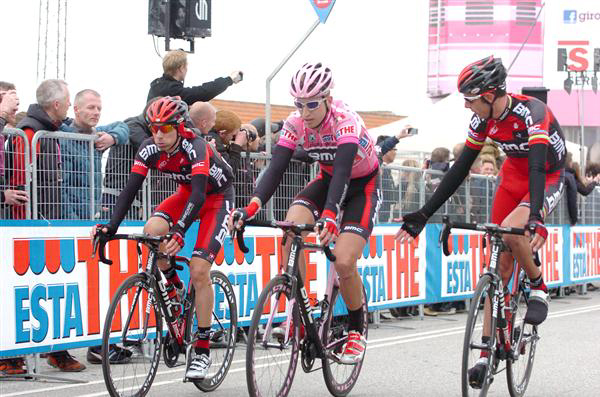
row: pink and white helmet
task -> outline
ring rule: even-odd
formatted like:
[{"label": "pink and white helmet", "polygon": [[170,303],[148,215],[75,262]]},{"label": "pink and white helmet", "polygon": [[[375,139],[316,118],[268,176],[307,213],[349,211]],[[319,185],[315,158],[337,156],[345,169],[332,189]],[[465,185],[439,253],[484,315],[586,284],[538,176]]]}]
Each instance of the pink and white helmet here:
[{"label": "pink and white helmet", "polygon": [[306,63],[295,73],[291,80],[290,92],[293,97],[298,98],[309,98],[321,95],[326,95],[334,86],[334,84],[331,70],[327,67],[320,63],[312,64]]}]

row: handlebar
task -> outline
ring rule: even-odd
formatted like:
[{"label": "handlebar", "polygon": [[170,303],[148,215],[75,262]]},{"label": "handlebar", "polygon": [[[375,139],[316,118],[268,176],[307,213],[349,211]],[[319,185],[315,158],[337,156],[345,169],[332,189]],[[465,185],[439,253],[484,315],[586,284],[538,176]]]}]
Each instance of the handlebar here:
[{"label": "handlebar", "polygon": [[[93,246],[92,255],[93,259],[98,252],[99,256],[99,260],[105,264],[112,265],[113,261],[105,257],[105,247],[108,242],[114,240],[132,240],[146,245],[153,249],[157,250],[159,244],[162,242],[171,238],[172,234],[168,234],[163,236],[151,236],[144,234],[116,234],[108,236],[97,229],[97,231],[92,242]],[[159,258],[168,258],[172,265],[177,270],[183,270],[182,266],[176,264],[176,262],[183,262],[189,265],[189,259],[181,256],[167,256],[159,252],[158,253]]]},{"label": "handlebar", "polygon": [[[312,232],[315,228],[315,224],[295,224],[291,222],[278,221],[250,220],[245,222],[245,225],[252,226],[261,227],[278,228],[286,232],[290,231],[298,236],[303,232]],[[236,239],[241,250],[245,253],[249,252],[249,250],[246,246],[243,239],[244,227],[240,230],[234,230]],[[329,247],[330,246],[323,246],[322,249],[326,256],[331,262],[335,262],[336,258]]]},{"label": "handlebar", "polygon": [[448,245],[448,237],[451,235],[451,228],[480,231],[489,234],[504,234],[525,235],[525,229],[519,228],[504,227],[491,223],[485,223],[481,224],[477,223],[452,222],[446,214],[442,218],[443,225],[439,240],[442,244],[444,256],[450,256],[450,251]]}]

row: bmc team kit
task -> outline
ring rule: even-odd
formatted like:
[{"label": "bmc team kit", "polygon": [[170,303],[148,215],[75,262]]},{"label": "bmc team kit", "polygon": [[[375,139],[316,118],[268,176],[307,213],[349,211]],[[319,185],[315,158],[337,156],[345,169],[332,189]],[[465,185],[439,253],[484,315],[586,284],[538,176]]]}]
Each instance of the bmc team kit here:
[{"label": "bmc team kit", "polygon": [[[355,365],[343,365],[339,359],[348,334],[347,316],[334,316],[335,313],[345,313],[345,306],[340,296],[338,277],[333,265],[335,258],[329,247],[304,242],[301,233],[314,231],[315,225],[309,224],[294,224],[286,222],[250,220],[245,225],[282,229],[285,238],[292,238],[291,250],[287,264],[280,263],[281,273],[273,278],[264,288],[255,307],[249,331],[246,359],[246,373],[248,389],[251,396],[287,396],[291,388],[299,357],[304,371],[308,373],[322,368],[326,386],[333,396],[346,396],[354,386],[360,373],[364,358]],[[324,252],[329,261],[328,281],[324,297],[321,301],[311,304],[299,267],[299,258],[305,248]],[[368,326],[368,310],[363,286],[363,325],[366,339]],[[246,252],[242,230],[236,233],[236,238],[241,249]],[[321,367],[313,368],[317,359],[321,359]]]},{"label": "bmc team kit", "polygon": [[[156,237],[140,234],[117,234],[107,238],[98,232],[93,242],[94,254],[98,251],[101,262],[112,264],[104,255],[106,243],[111,240],[136,240],[140,272],[126,279],[115,292],[105,319],[102,343],[102,365],[105,384],[111,396],[143,396],[148,393],[157,371],[162,348],[164,362],[169,367],[177,366],[179,354],[184,353],[186,368],[191,360],[193,346],[198,339],[194,331],[197,326],[194,286],[189,281],[187,292],[180,302],[175,302],[169,297],[164,276],[158,267],[157,261],[167,257],[159,252],[160,243],[169,239],[169,235]],[[220,271],[211,271],[210,276],[215,296],[215,306],[213,310],[210,343],[212,363],[207,376],[201,380],[191,380],[197,388],[203,391],[214,391],[223,381],[231,365],[236,344],[237,326],[237,306],[233,288],[228,278]],[[132,357],[126,364],[111,364],[109,351],[115,346]],[[177,256],[168,258],[178,271],[184,268],[175,262],[184,263],[189,266],[189,259]],[[146,266],[144,270],[143,256],[141,245],[148,247]],[[168,326],[163,331],[163,318]],[[183,382],[189,381],[184,377]]]},{"label": "bmc team kit", "polygon": [[[491,241],[491,253],[488,271],[480,277],[472,298],[466,325],[463,349],[461,380],[463,397],[470,396],[486,396],[495,375],[506,369],[507,383],[511,397],[520,397],[524,395],[530,379],[537,343],[539,339],[537,326],[525,323],[524,319],[528,306],[528,280],[524,270],[517,265],[513,271],[512,281],[505,287],[497,267],[500,253],[508,250],[502,239],[502,234],[524,235],[525,229],[502,227],[490,223],[482,224],[451,222],[447,216],[443,216],[443,227],[440,237],[444,254],[449,256],[448,239],[452,228],[472,230],[483,232]],[[478,388],[471,387],[468,371],[483,357],[487,360],[486,370]],[[487,337],[482,339],[484,333],[484,325],[483,320],[485,313],[484,307],[489,304],[491,309],[491,318],[489,318]],[[506,368],[498,368],[501,360],[506,362]],[[510,288],[510,300],[505,300]],[[535,254],[535,261],[539,266],[539,261]]]}]

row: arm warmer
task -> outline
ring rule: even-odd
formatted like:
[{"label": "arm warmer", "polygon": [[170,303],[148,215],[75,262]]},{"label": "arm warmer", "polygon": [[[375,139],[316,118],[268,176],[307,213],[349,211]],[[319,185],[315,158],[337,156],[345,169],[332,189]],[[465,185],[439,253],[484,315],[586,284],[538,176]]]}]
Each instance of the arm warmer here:
[{"label": "arm warmer", "polygon": [[145,176],[133,171],[130,175],[126,185],[119,195],[114,208],[109,224],[109,228],[112,232],[116,232],[120,224],[130,208],[132,203],[134,200],[136,195],[143,183]]},{"label": "arm warmer", "polygon": [[337,214],[339,213],[340,205],[343,200],[346,193],[351,174],[353,163],[358,150],[358,143],[345,143],[338,146],[333,165],[333,175],[329,187],[325,204],[324,209],[332,211]]},{"label": "arm warmer", "polygon": [[459,157],[442,179],[442,180],[430,199],[425,204],[421,210],[429,219],[444,203],[458,188],[469,173],[471,167],[480,152],[467,146],[465,146]]},{"label": "arm warmer", "polygon": [[203,174],[197,174],[191,176],[191,184],[192,190],[189,198],[186,204],[182,215],[177,223],[177,229],[181,230],[183,234],[184,234],[196,218],[204,203],[206,198],[206,189],[208,178],[208,176]]},{"label": "arm warmer", "polygon": [[282,178],[284,173],[288,166],[294,152],[292,149],[278,145],[273,149],[273,156],[270,163],[255,189],[253,195],[259,198],[262,204],[263,205],[272,197]]},{"label": "arm warmer", "polygon": [[528,161],[529,175],[530,208],[530,220],[536,220],[543,221],[541,212],[543,204],[546,174],[545,169],[547,146],[546,144],[532,144],[529,149]]}]

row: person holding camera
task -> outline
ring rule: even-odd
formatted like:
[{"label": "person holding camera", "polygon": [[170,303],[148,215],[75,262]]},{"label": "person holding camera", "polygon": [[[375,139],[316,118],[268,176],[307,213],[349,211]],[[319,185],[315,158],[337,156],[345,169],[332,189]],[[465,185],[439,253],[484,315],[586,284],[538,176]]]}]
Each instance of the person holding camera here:
[{"label": "person holding camera", "polygon": [[228,110],[221,110],[216,112],[216,119],[214,127],[205,137],[208,142],[213,144],[218,152],[219,152],[233,169],[233,174],[237,175],[241,162],[241,153],[249,140],[246,132],[241,130],[241,120],[237,114]]},{"label": "person holding camera", "polygon": [[184,81],[188,71],[187,54],[181,50],[174,50],[167,53],[163,58],[162,64],[164,73],[161,77],[157,78],[151,82],[146,102],[156,97],[163,96],[179,96],[185,102],[190,105],[198,101],[209,101],[225,91],[231,85],[241,82],[244,74],[240,71],[234,71],[227,77],[221,77],[198,86],[188,87],[184,87]]}]

